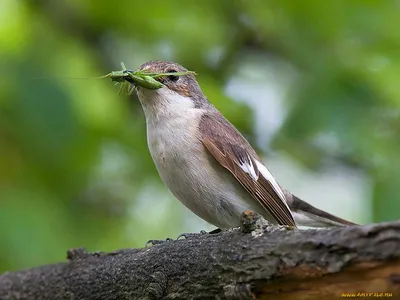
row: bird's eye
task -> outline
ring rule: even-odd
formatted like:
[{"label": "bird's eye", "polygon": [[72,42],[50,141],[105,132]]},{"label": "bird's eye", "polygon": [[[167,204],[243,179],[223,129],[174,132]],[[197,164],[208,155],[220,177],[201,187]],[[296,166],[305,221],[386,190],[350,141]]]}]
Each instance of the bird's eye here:
[{"label": "bird's eye", "polygon": [[[169,75],[168,78],[170,81],[174,82],[178,81],[179,77],[180,76]],[[176,73],[177,71],[173,69],[172,70],[168,70],[167,73]]]}]

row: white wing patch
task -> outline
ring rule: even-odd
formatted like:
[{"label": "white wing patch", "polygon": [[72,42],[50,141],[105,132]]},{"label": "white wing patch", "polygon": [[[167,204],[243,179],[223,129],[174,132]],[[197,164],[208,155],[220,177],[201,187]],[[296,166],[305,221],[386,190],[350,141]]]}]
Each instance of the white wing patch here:
[{"label": "white wing patch", "polygon": [[250,157],[248,157],[249,159],[249,163],[246,162],[242,163],[238,163],[239,167],[245,172],[248,174],[256,181],[258,180],[258,176],[256,170],[254,168],[252,161]]},{"label": "white wing patch", "polygon": [[[255,159],[256,166],[261,175],[271,183],[271,185],[280,198],[290,211],[291,211],[287,204],[285,195],[275,179],[269,171],[263,164],[256,160]],[[253,165],[252,160],[249,156],[249,162],[239,163],[238,164],[241,169],[248,174],[256,181],[257,181],[259,177]]]},{"label": "white wing patch", "polygon": [[283,201],[290,211],[291,211],[288,206],[286,200],[286,198],[282,190],[278,184],[275,179],[269,171],[263,164],[256,160],[255,159],[256,165],[259,171],[271,184],[273,188],[278,195]]}]

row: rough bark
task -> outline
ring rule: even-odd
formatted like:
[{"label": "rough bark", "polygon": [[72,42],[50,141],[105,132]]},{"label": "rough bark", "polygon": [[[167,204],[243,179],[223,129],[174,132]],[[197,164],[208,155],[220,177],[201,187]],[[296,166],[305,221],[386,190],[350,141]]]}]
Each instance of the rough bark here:
[{"label": "rough bark", "polygon": [[294,230],[264,226],[255,230],[250,222],[241,228],[218,234],[207,234],[194,236],[187,239],[167,242],[149,248],[120,250],[112,253],[87,253],[82,250],[68,251],[68,262],[44,266],[22,271],[7,273],[0,276],[0,299],[105,299],[224,299],[335,299],[343,297],[342,293],[375,293],[371,297],[390,297],[394,299],[400,298],[400,222],[317,230]]}]

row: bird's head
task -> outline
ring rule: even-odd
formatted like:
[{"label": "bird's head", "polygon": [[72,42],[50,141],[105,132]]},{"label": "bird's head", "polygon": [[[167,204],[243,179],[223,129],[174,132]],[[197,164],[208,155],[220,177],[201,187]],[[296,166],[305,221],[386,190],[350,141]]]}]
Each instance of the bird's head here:
[{"label": "bird's head", "polygon": [[[169,75],[158,77],[155,79],[164,85],[158,89],[150,89],[140,86],[137,87],[137,93],[140,101],[146,113],[149,108],[153,110],[166,109],[172,105],[177,108],[196,107],[201,107],[209,104],[193,74],[188,72],[188,74],[179,76]],[[188,70],[177,63],[165,61],[150,61],[140,66],[139,70],[148,73],[170,73],[187,72]]]}]

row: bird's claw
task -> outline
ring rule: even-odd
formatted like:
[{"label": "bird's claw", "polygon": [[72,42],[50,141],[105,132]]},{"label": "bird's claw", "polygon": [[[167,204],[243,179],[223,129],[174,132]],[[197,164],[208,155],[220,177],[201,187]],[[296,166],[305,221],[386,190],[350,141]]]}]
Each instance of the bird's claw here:
[{"label": "bird's claw", "polygon": [[166,242],[174,241],[173,240],[172,238],[168,238],[164,240],[148,240],[145,245],[145,247],[146,247],[162,244]]},{"label": "bird's claw", "polygon": [[283,225],[282,227],[287,230],[294,230],[296,227],[295,226],[287,225]]},{"label": "bird's claw", "polygon": [[[213,234],[221,232],[221,229],[218,228],[209,232],[202,230],[198,233],[183,233],[178,236],[176,240],[178,240],[183,239],[181,238],[187,239],[195,237],[200,236],[207,234]],[[170,242],[175,240],[171,238],[168,238],[164,240],[148,240],[145,245],[145,247],[148,247],[165,243],[166,242]]]},{"label": "bird's claw", "polygon": [[218,233],[222,230],[219,229],[215,229],[215,230],[208,232],[204,230],[202,230],[198,233],[184,233],[180,234],[177,238],[177,240],[182,239],[182,238],[187,239],[200,236],[207,234],[211,234]]},{"label": "bird's claw", "polygon": [[184,233],[180,234],[177,238],[177,240],[183,239],[187,239],[199,236],[200,235],[206,234],[206,232],[203,233],[202,231],[199,233]]},{"label": "bird's claw", "polygon": [[213,230],[207,233],[211,234],[217,234],[222,232],[223,231],[219,228],[217,228]]}]

